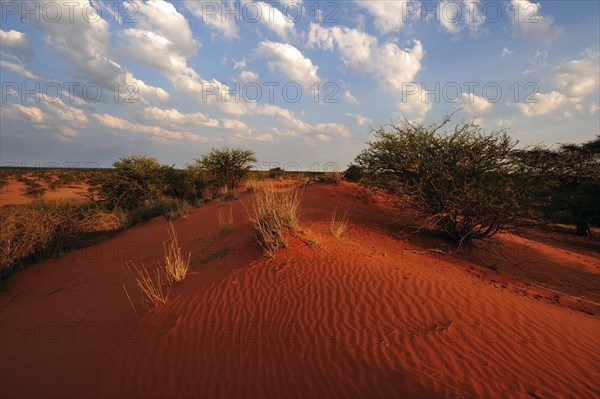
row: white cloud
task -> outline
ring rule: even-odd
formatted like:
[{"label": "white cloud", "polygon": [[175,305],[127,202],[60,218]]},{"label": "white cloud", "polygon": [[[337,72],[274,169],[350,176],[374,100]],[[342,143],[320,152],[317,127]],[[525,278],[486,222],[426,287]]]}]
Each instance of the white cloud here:
[{"label": "white cloud", "polygon": [[347,89],[344,93],[344,99],[348,102],[352,104],[359,105],[360,103],[352,93],[348,90]]},{"label": "white cloud", "polygon": [[186,57],[196,54],[197,44],[193,38],[191,30],[185,17],[177,11],[172,4],[161,0],[139,4],[138,22],[135,27],[120,31],[121,45],[124,52],[128,57],[164,72],[170,73],[182,70],[186,67]]},{"label": "white cloud", "polygon": [[501,54],[501,57],[504,58],[512,54],[512,50],[511,52],[507,47],[503,47]]},{"label": "white cloud", "polygon": [[144,119],[152,119],[161,121],[168,124],[179,125],[186,125],[186,124],[198,126],[216,127],[219,126],[219,122],[200,112],[187,114],[183,114],[174,108],[168,109],[163,109],[156,107],[146,107],[143,112]]},{"label": "white cloud", "polygon": [[590,115],[593,115],[599,112],[600,110],[600,106],[596,103],[591,103],[589,107],[589,111]]},{"label": "white cloud", "polygon": [[65,123],[69,124],[74,127],[81,128],[86,127],[89,121],[83,110],[71,106],[66,104],[60,99],[56,98],[52,99],[45,98],[44,103],[47,110],[54,115],[56,124],[61,125]]},{"label": "white cloud", "polygon": [[33,56],[33,52],[31,43],[25,33],[13,30],[5,31],[0,28],[0,42],[2,46],[2,50],[13,52],[15,54],[23,61],[27,61],[31,60]]},{"label": "white cloud", "polygon": [[[58,57],[70,65],[74,70],[76,77],[95,83],[107,89],[119,83],[119,89],[126,83],[132,83],[138,87],[137,99],[141,102],[145,102],[144,94],[157,95],[162,99],[168,96],[164,90],[146,84],[140,80],[133,78],[132,74],[112,59],[112,47],[108,22],[101,18],[94,19],[93,23],[88,19],[94,16],[83,17],[87,15],[83,8],[87,5],[83,2],[54,2],[55,7],[60,7],[63,16],[72,15],[72,19],[65,17],[56,22],[52,22],[46,18],[41,18],[39,22],[32,25],[42,33],[46,43],[54,49]],[[120,90],[121,95],[130,95],[126,90]]]},{"label": "white cloud", "polygon": [[538,116],[548,114],[568,102],[568,98],[561,93],[554,91],[546,94],[538,93],[531,96],[531,100],[536,102],[524,103],[526,102],[518,103],[517,106],[525,116]]},{"label": "white cloud", "polygon": [[457,105],[462,108],[466,114],[472,117],[481,117],[487,115],[491,111],[492,107],[492,103],[488,101],[483,97],[478,96],[472,93],[463,93]]},{"label": "white cloud", "polygon": [[600,53],[587,51],[582,59],[574,60],[569,61],[553,69],[551,73],[552,80],[556,87],[564,94],[570,98],[575,98],[579,99],[598,92],[600,84]]},{"label": "white cloud", "polygon": [[362,115],[358,114],[347,113],[346,115],[355,119],[356,123],[360,126],[370,125],[374,123],[373,119]]},{"label": "white cloud", "polygon": [[446,0],[442,0],[440,3],[436,3],[438,15],[439,20],[442,26],[446,31],[450,33],[455,34],[461,31],[463,27],[461,22],[463,18],[462,15],[462,10],[459,3],[454,1]]},{"label": "white cloud", "polygon": [[155,126],[133,123],[121,118],[116,117],[106,113],[102,114],[95,113],[91,115],[103,126],[111,129],[120,130],[131,132],[147,134],[159,141],[164,142],[164,139],[175,139],[179,140],[184,137],[184,133],[167,130],[159,126]]},{"label": "white cloud", "polygon": [[314,65],[310,59],[306,57],[295,47],[285,43],[280,43],[264,41],[259,43],[255,53],[259,56],[266,59],[269,67],[272,73],[276,71],[286,76],[293,81],[307,86],[321,81],[317,74],[318,67]]},{"label": "white cloud", "polygon": [[47,120],[47,116],[42,110],[37,107],[33,106],[27,106],[20,104],[6,104],[2,106],[0,114],[3,118],[18,120],[22,120],[24,119],[31,123],[35,125],[39,125],[43,123]]},{"label": "white cloud", "polygon": [[235,15],[227,15],[226,10],[234,10],[236,6],[235,1],[223,1],[185,0],[184,4],[187,9],[204,23],[223,37],[227,39],[234,39],[239,38],[238,34],[239,30],[235,20]]},{"label": "white cloud", "polygon": [[21,64],[9,62],[4,60],[0,59],[0,66],[12,71],[25,77],[34,80],[42,80],[42,78],[29,71],[26,67]]},{"label": "white cloud", "polygon": [[400,117],[404,117],[413,122],[423,122],[427,114],[432,107],[432,104],[427,95],[420,85],[415,85],[416,89],[414,93],[408,94],[398,103],[398,114]]},{"label": "white cloud", "polygon": [[309,45],[328,50],[338,49],[341,54],[341,58],[344,63],[355,71],[372,74],[379,82],[382,88],[397,92],[401,92],[405,83],[413,81],[421,66],[421,60],[424,54],[423,47],[419,41],[414,41],[412,49],[401,49],[394,42],[379,43],[376,37],[361,31],[344,27],[324,27],[311,23],[308,39]]},{"label": "white cloud", "polygon": [[541,3],[534,3],[527,0],[511,0],[511,4],[509,12],[512,19],[514,33],[527,40],[546,44],[550,43],[562,35],[563,28],[554,25],[554,18],[550,16],[546,16],[540,15],[541,7]]},{"label": "white cloud", "polygon": [[285,41],[290,41],[296,37],[295,25],[292,16],[286,16],[281,11],[270,4],[258,1],[253,4],[260,8],[261,17],[259,21],[265,26],[279,36],[279,38]]},{"label": "white cloud", "polygon": [[234,69],[242,69],[246,68],[246,61],[244,60],[236,61],[234,60],[233,62],[234,66],[233,64]]},{"label": "white cloud", "polygon": [[400,31],[409,18],[418,16],[420,12],[420,2],[410,1],[398,1],[400,0],[390,1],[372,0],[368,1],[358,0],[355,2],[361,7],[367,10],[374,19],[374,24],[376,28],[380,33],[385,34]]},{"label": "white cloud", "polygon": [[243,82],[241,83],[259,82],[260,80],[259,76],[257,73],[247,70],[245,70],[239,73],[238,81]]}]

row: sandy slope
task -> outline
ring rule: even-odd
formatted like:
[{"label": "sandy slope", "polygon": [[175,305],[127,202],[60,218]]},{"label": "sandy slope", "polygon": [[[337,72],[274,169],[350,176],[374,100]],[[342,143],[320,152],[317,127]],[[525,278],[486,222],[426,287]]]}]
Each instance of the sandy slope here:
[{"label": "sandy slope", "polygon": [[[0,397],[329,397],[598,397],[600,388],[600,326],[597,303],[599,275],[598,242],[529,231],[498,237],[485,248],[452,256],[427,250],[436,248],[448,252],[446,242],[429,236],[404,235],[393,211],[381,201],[358,199],[356,185],[315,185],[304,189],[303,231],[272,262],[260,257],[260,250],[243,215],[244,200],[223,203],[221,210],[233,207],[235,222],[232,232],[220,238],[215,223],[218,204],[214,202],[195,211],[186,219],[175,222],[184,251],[191,251],[195,268],[186,280],[174,286],[169,303],[136,319],[121,284],[136,292],[120,265],[132,258],[150,264],[161,258],[167,223],[159,218],[135,227],[102,244],[27,269],[9,280],[0,295],[1,348]],[[338,240],[329,234],[327,221],[335,208],[349,211],[352,228]]]}]

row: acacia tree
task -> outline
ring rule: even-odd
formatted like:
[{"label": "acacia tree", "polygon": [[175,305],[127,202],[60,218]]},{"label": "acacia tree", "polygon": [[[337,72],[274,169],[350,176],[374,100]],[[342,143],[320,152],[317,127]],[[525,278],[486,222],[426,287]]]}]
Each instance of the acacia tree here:
[{"label": "acacia tree", "polygon": [[522,191],[511,174],[511,159],[509,155],[516,144],[503,130],[486,133],[473,123],[459,123],[450,131],[440,132],[450,121],[451,117],[447,115],[440,124],[423,125],[405,120],[400,126],[392,125],[390,129],[381,128],[375,132],[375,140],[368,143],[368,148],[356,157],[356,162],[363,170],[363,181],[368,185],[378,187],[402,198],[404,203],[417,211],[449,236],[461,243],[492,236],[501,230],[515,225],[526,213],[527,193]]},{"label": "acacia tree", "polygon": [[195,160],[195,166],[207,171],[212,185],[219,187],[225,187],[232,192],[245,177],[251,168],[251,164],[257,161],[252,150],[225,147],[223,148],[212,148],[210,152],[200,158]]}]

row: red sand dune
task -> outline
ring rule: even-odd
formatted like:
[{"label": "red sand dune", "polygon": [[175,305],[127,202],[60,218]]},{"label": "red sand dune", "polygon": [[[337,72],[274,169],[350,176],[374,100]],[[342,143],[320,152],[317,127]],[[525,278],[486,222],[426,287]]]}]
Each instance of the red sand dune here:
[{"label": "red sand dune", "polygon": [[[25,183],[18,181],[13,178],[8,179],[9,185],[0,188],[0,206],[12,204],[24,204],[32,201],[36,198],[26,194],[27,185]],[[39,198],[52,200],[63,199],[69,199],[86,200],[84,194],[86,194],[89,186],[86,184],[74,184],[71,186],[61,186],[54,190],[50,189],[46,182],[41,180],[37,182],[46,189],[45,194]]]},{"label": "red sand dune", "polygon": [[[302,232],[273,261],[262,257],[243,211],[249,196],[220,205],[215,200],[174,223],[184,252],[191,251],[194,268],[185,280],[175,285],[168,303],[136,319],[121,284],[134,296],[136,290],[121,265],[130,258],[150,264],[161,259],[168,223],[160,217],[125,231],[112,240],[30,267],[9,279],[0,293],[1,352],[0,397],[125,397],[129,398],[220,397],[542,397],[568,397],[591,398],[600,395],[599,251],[598,241],[545,232],[525,231],[518,235],[501,235],[477,250],[451,255],[428,250],[451,248],[443,240],[427,235],[404,234],[396,222],[398,216],[384,201],[359,199],[355,184],[307,186],[303,194]],[[328,233],[328,223],[334,210],[348,211],[352,228],[337,240]],[[235,222],[232,231],[219,239],[216,223],[218,206],[226,212],[232,206]],[[308,242],[319,242],[315,249]]]}]

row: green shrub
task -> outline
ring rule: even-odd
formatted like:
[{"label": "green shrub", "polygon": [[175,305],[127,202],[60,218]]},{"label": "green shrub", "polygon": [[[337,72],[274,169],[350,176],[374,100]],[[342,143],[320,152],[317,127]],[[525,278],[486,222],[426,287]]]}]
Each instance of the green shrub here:
[{"label": "green shrub", "polygon": [[251,163],[256,162],[253,150],[235,149],[226,147],[218,149],[212,148],[210,152],[195,161],[194,168],[206,171],[211,185],[218,188],[225,187],[230,191],[234,191],[238,185],[247,175],[251,167]]},{"label": "green shrub", "polygon": [[100,197],[104,198],[112,208],[122,208],[128,210],[144,207],[147,204],[157,200],[165,194],[167,187],[165,176],[165,169],[156,159],[143,156],[130,156],[132,157],[122,158],[113,164],[114,168],[106,173],[101,174],[96,180],[94,187]]},{"label": "green shrub", "polygon": [[461,123],[449,132],[439,132],[451,120],[447,115],[441,124],[426,126],[405,121],[401,126],[392,125],[390,132],[381,127],[375,134],[375,141],[369,142],[368,147],[356,159],[357,164],[365,170],[363,178],[367,185],[381,188],[402,198],[404,203],[416,210],[450,237],[460,242],[466,242],[491,236],[501,230],[511,227],[521,218],[529,215],[527,206],[530,202],[529,196],[520,190],[511,173],[514,166],[509,155],[516,144],[504,131],[494,131],[488,134],[472,123]]},{"label": "green shrub", "polygon": [[532,191],[536,200],[533,206],[550,221],[575,225],[577,233],[581,235],[591,235],[590,225],[600,225],[600,158],[600,135],[597,138],[582,144],[564,144],[553,150],[542,146],[538,146],[513,152],[513,156],[518,164],[520,178],[523,182],[522,189]]}]

